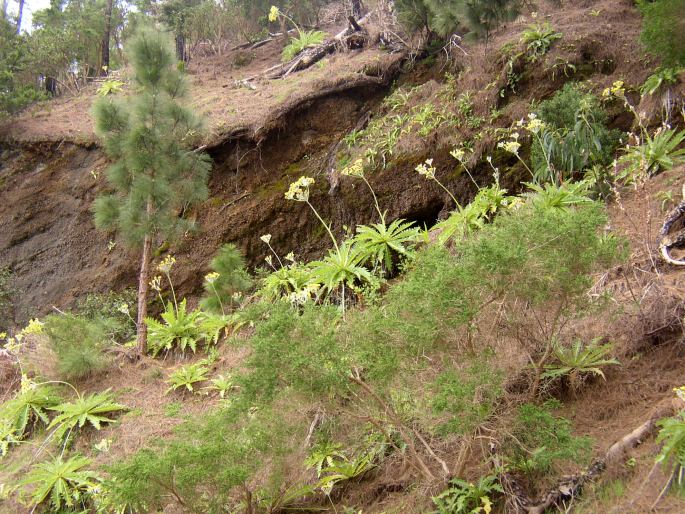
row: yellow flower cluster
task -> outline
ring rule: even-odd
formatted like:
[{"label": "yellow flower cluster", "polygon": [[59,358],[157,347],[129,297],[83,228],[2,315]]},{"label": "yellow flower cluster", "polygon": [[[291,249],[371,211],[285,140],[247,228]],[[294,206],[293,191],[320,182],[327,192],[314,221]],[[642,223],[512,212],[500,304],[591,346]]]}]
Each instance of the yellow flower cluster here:
[{"label": "yellow flower cluster", "polygon": [[277,20],[280,13],[279,8],[276,6],[271,6],[268,17],[269,21],[273,23]]},{"label": "yellow flower cluster", "polygon": [[674,388],[674,392],[675,392],[677,397],[680,399],[685,402],[685,386],[680,386],[682,387]]},{"label": "yellow flower cluster", "polygon": [[434,179],[435,177],[436,168],[432,165],[433,163],[433,159],[427,159],[425,162],[417,166],[415,169],[420,175],[424,176],[429,179]]},{"label": "yellow flower cluster", "polygon": [[314,178],[302,176],[295,182],[291,184],[288,190],[285,194],[285,198],[289,200],[297,201],[302,202],[307,202],[309,199],[309,187],[315,183]]},{"label": "yellow flower cluster", "polygon": [[176,261],[176,260],[173,256],[169,255],[163,259],[161,263],[157,266],[157,270],[165,274],[169,274],[172,268]]},{"label": "yellow flower cluster", "polygon": [[154,290],[160,292],[161,290],[161,278],[160,276],[156,276],[149,282],[149,286]]},{"label": "yellow flower cluster", "polygon": [[217,272],[211,272],[207,274],[206,274],[204,278],[207,283],[211,285],[212,284],[219,278],[220,274]]},{"label": "yellow flower cluster", "polygon": [[521,145],[517,140],[511,140],[513,141],[501,142],[498,143],[498,147],[503,149],[508,152],[518,156],[519,148],[520,150]]},{"label": "yellow flower cluster", "polygon": [[354,163],[344,168],[341,172],[341,174],[347,176],[362,177],[364,174],[364,165],[362,159],[357,159]]},{"label": "yellow flower cluster", "polygon": [[269,244],[272,237],[271,234],[265,234],[261,236],[260,235],[260,240],[264,242],[264,243],[268,245]]},{"label": "yellow flower cluster", "polygon": [[528,115],[529,120],[527,126],[526,124],[526,129],[532,133],[536,134],[545,128],[544,122],[538,118],[533,112]]},{"label": "yellow flower cluster", "polygon": [[459,148],[456,148],[450,152],[450,155],[463,164],[466,158],[466,153],[463,149]]},{"label": "yellow flower cluster", "polygon": [[602,93],[602,97],[608,97],[613,96],[622,97],[625,95],[625,91],[624,82],[619,80],[614,82],[610,88],[605,88]]}]

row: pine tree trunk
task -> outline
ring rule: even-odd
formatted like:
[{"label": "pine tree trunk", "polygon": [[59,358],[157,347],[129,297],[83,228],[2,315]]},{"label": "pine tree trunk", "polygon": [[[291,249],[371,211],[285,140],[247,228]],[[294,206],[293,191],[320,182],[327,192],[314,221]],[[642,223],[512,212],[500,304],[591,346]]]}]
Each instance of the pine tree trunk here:
[{"label": "pine tree trunk", "polygon": [[107,0],[105,15],[105,26],[102,43],[102,53],[101,66],[99,74],[101,76],[107,76],[109,72],[110,54],[110,44],[111,24],[113,5],[113,0]]},{"label": "pine tree trunk", "polygon": [[26,0],[19,0],[18,10],[17,25],[17,34],[20,34],[21,28],[21,24],[22,20],[25,1]]},{"label": "pine tree trunk", "polygon": [[186,42],[184,34],[176,34],[175,38],[176,52],[177,58],[179,61],[186,62],[189,60],[186,51]]},{"label": "pine tree trunk", "polygon": [[[145,354],[147,347],[147,326],[144,321],[147,315],[147,300],[149,285],[149,268],[152,243],[152,235],[146,235],[144,241],[139,278],[138,297],[137,330],[137,348],[140,355]],[[148,214],[151,209],[151,202],[148,202]]]}]

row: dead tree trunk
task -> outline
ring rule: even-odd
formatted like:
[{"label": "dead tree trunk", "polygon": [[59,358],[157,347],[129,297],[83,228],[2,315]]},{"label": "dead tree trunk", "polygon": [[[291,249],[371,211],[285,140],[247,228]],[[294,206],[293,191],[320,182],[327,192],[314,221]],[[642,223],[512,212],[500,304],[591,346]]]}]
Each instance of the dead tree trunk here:
[{"label": "dead tree trunk", "polygon": [[109,72],[110,56],[111,25],[113,5],[113,0],[108,0],[105,9],[105,27],[103,35],[101,65],[99,72],[99,76],[107,76]]}]

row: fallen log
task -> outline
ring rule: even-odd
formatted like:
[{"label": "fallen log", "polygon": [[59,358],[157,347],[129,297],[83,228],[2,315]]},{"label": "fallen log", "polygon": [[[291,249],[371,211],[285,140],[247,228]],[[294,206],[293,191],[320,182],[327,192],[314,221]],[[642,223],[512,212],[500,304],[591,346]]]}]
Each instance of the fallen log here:
[{"label": "fallen log", "polygon": [[[303,70],[308,68],[329,54],[341,47],[346,48],[350,47],[347,42],[349,37],[364,31],[363,26],[370,18],[370,14],[367,14],[357,22],[354,18],[350,21],[350,25],[333,37],[314,47],[307,49],[302,52],[292,60],[276,67],[272,70],[267,70],[266,77],[270,79],[283,78],[294,72]],[[353,47],[359,47],[359,38],[353,38]]]}]

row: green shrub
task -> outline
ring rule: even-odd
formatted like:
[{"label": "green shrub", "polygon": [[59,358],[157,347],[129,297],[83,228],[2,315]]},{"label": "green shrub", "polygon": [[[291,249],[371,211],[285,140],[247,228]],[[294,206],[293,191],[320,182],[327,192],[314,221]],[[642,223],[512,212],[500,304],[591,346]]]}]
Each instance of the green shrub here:
[{"label": "green shrub", "polygon": [[213,273],[219,275],[211,280],[204,280],[205,294],[201,302],[201,307],[210,312],[223,314],[225,309],[231,308],[236,302],[234,295],[238,293],[244,293],[252,287],[252,279],[246,269],[244,259],[235,245],[231,244],[224,244],[209,264]]},{"label": "green shrub", "polygon": [[[237,401],[228,408],[204,416],[199,420],[182,425],[173,439],[155,442],[151,449],[144,449],[109,469],[112,479],[104,484],[117,503],[130,505],[135,512],[150,512],[164,507],[170,500],[169,492],[174,491],[173,499],[183,508],[191,511],[213,513],[239,510],[239,500],[246,500],[246,490],[255,498],[260,496],[248,488],[250,478],[268,458],[270,462],[268,473],[275,477],[282,476],[281,456],[296,451],[296,447],[288,447],[288,440],[298,447],[305,436],[305,428],[287,421],[280,412],[276,412],[267,406],[252,409],[252,414],[248,417],[246,410],[254,404]],[[262,475],[265,482],[269,482],[269,475]]]},{"label": "green shrub", "polygon": [[182,366],[171,373],[167,381],[170,386],[166,392],[168,393],[176,390],[180,388],[184,389],[192,393],[195,392],[195,388],[198,383],[206,381],[208,379],[207,374],[209,370],[206,366],[205,362],[202,361],[197,363]]},{"label": "green shrub", "polygon": [[594,95],[585,92],[576,84],[568,83],[551,98],[540,103],[536,111],[538,116],[546,125],[540,136],[540,140],[535,139],[531,151],[531,159],[535,175],[549,180],[548,159],[552,169],[566,178],[595,165],[607,165],[613,161],[616,150],[620,142],[621,131],[607,129],[607,115],[599,101]]},{"label": "green shrub", "polygon": [[[662,444],[661,449],[657,457],[656,461],[662,465],[668,473],[670,477],[670,483],[674,483],[680,490],[685,489],[685,410],[682,410],[674,416],[660,420],[657,424],[659,431],[657,438],[657,444]],[[685,397],[685,387],[676,388],[676,392],[681,402]]]},{"label": "green shrub", "polygon": [[644,131],[644,141],[640,144],[627,147],[623,155],[618,159],[618,163],[623,166],[617,177],[626,183],[631,183],[645,179],[662,171],[668,170],[685,162],[685,148],[679,148],[685,140],[685,130],[666,129],[662,127],[653,136]]},{"label": "green shrub", "polygon": [[683,30],[683,20],[685,20],[685,0],[659,0],[653,1],[639,0],[638,5],[643,16],[643,23],[640,38],[648,51],[660,57],[666,66],[685,66],[685,30]]},{"label": "green shrub", "polygon": [[520,407],[511,433],[516,439],[511,441],[511,451],[510,456],[514,467],[529,475],[537,475],[549,472],[554,465],[567,461],[571,461],[586,465],[591,455],[592,443],[590,437],[577,437],[572,434],[572,426],[570,421],[564,418],[556,417],[549,410],[559,405],[549,401],[544,407],[531,404],[525,404]]},{"label": "green shrub", "polygon": [[89,319],[83,316],[71,314],[49,315],[45,320],[44,331],[48,338],[50,348],[56,356],[56,367],[60,378],[69,381],[82,379],[105,370],[112,364],[112,356],[107,352],[113,343],[113,336],[120,331],[120,324],[112,318],[103,318]]},{"label": "green shrub", "polygon": [[326,396],[343,390],[347,383],[346,375],[349,368],[342,348],[336,338],[336,330],[340,314],[336,306],[330,305],[317,306],[309,302],[299,311],[283,300],[272,304],[265,304],[259,307],[268,311],[255,327],[255,332],[250,342],[252,353],[247,362],[249,373],[236,377],[236,381],[248,398],[272,398],[280,388],[290,388],[305,395]]},{"label": "green shrub", "polygon": [[24,378],[21,390],[16,397],[0,405],[0,456],[4,456],[9,449],[10,445],[17,443],[26,437],[36,428],[40,426],[47,426],[49,422],[48,411],[60,403],[61,399],[52,387],[35,383]]},{"label": "green shrub", "polygon": [[91,320],[106,319],[115,320],[118,324],[112,327],[117,330],[112,334],[118,342],[127,342],[135,336],[136,330],[136,326],[135,322],[137,310],[137,292],[132,289],[126,289],[119,292],[112,291],[108,291],[104,293],[90,293],[83,299],[77,303],[77,310],[79,314]]},{"label": "green shrub", "polygon": [[208,344],[217,343],[221,330],[227,326],[228,319],[220,315],[214,315],[195,310],[188,312],[185,297],[176,307],[172,302],[168,302],[165,311],[161,314],[162,322],[152,318],[146,318],[145,322],[148,326],[148,348],[154,358],[161,351],[170,351],[177,347],[182,353],[189,349],[195,354],[198,344],[204,342]]},{"label": "green shrub", "polygon": [[502,392],[501,386],[503,377],[501,373],[479,358],[470,368],[459,372],[449,370],[442,373],[433,385],[435,393],[431,401],[434,412],[448,415],[448,419],[438,426],[438,433],[442,435],[453,433],[461,435],[468,435],[491,416],[496,405],[497,400]]},{"label": "green shrub", "polygon": [[555,31],[549,23],[545,22],[544,24],[531,25],[522,33],[521,40],[526,46],[526,51],[528,56],[528,60],[532,62],[536,61],[547,53],[551,47],[554,41],[562,38],[562,34]]}]

